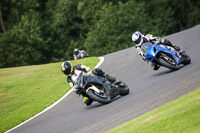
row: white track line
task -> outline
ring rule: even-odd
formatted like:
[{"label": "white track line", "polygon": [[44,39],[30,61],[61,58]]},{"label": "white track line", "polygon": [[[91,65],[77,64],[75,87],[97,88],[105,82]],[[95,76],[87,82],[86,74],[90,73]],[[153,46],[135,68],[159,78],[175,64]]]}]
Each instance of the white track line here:
[{"label": "white track line", "polygon": [[[73,90],[74,89],[70,89],[64,96],[54,103],[45,109],[41,112],[32,117],[18,125],[11,129],[5,132],[6,133],[7,133],[19,127],[33,119],[47,111],[52,108],[59,103],[70,94]],[[104,61],[104,57],[99,57],[100,61],[98,63],[94,68],[98,68],[103,62]]]}]

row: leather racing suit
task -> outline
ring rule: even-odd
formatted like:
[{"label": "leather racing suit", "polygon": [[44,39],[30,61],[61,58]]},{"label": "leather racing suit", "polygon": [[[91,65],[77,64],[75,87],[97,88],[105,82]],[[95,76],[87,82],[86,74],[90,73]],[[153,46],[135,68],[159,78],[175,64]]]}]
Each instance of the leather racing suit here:
[{"label": "leather racing suit", "polygon": [[[79,76],[82,73],[80,72],[88,73],[92,70],[90,68],[85,66],[85,65],[78,64],[74,66],[73,67],[72,71],[71,73],[67,75],[67,81],[72,88],[73,86],[73,90],[78,94],[80,94],[80,90],[76,88],[76,85],[75,85]],[[92,73],[95,75],[91,76],[93,75],[88,75],[88,80],[96,82],[94,81],[102,82],[102,86],[103,85],[106,90],[107,88],[109,92],[110,90],[110,83],[114,82],[115,78],[109,75],[104,72],[99,68],[95,68],[97,69],[93,69]],[[83,96],[83,102],[88,106],[92,104],[93,101],[94,100],[85,96]],[[96,77],[97,76],[104,78],[110,82],[103,82]]]}]

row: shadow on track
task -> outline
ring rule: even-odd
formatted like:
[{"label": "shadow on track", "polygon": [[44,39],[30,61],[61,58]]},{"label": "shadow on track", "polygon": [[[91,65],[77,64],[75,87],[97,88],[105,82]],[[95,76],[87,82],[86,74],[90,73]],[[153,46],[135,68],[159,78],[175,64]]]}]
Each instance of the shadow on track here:
[{"label": "shadow on track", "polygon": [[114,99],[112,99],[111,103],[106,104],[102,104],[97,102],[93,103],[91,106],[87,106],[86,109],[92,109],[96,108],[110,104],[116,100],[120,99],[120,98],[124,96],[119,96],[115,97]]},{"label": "shadow on track", "polygon": [[185,66],[183,65],[181,65],[178,70],[174,70],[168,69],[164,71],[151,75],[153,76],[158,76],[171,73],[177,71],[183,67]]},{"label": "shadow on track", "polygon": [[169,69],[168,70],[162,71],[158,73],[151,75],[154,76],[158,76],[171,73],[175,71]]}]

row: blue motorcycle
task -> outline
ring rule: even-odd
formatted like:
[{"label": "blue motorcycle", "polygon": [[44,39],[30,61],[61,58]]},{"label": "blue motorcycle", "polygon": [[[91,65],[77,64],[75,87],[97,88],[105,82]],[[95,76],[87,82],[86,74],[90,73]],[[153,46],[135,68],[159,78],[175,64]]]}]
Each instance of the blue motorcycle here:
[{"label": "blue motorcycle", "polygon": [[145,59],[150,62],[154,63],[158,65],[163,66],[172,70],[177,70],[179,69],[181,64],[186,65],[191,63],[191,59],[188,55],[184,53],[180,55],[178,51],[177,51],[173,48],[172,47],[160,44],[161,45],[152,44],[151,42],[147,42],[143,44],[142,44],[141,48],[145,56]]}]

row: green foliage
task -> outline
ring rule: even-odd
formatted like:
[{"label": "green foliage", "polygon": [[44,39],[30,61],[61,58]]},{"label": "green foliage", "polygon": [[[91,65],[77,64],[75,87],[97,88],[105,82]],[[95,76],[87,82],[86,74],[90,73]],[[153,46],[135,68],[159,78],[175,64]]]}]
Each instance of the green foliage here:
[{"label": "green foliage", "polygon": [[193,27],[195,23],[196,24],[199,24],[200,20],[200,16],[196,14],[199,14],[200,10],[200,1],[196,0],[180,0],[176,1],[172,0],[169,0],[168,3],[169,6],[176,9],[177,10],[174,10],[173,18],[174,17],[175,19],[173,20],[176,20],[176,26],[178,27],[177,29],[183,30],[187,28]]},{"label": "green foliage", "polygon": [[[199,11],[200,13],[200,1],[178,0],[161,0],[157,1],[149,0],[109,0],[111,1],[103,0],[61,0],[57,1],[53,0],[2,0],[0,4],[0,10],[2,13],[2,17],[0,22],[1,26],[0,33],[0,67],[10,67],[14,66],[36,64],[73,59],[72,52],[74,48],[85,49],[90,56],[99,56],[135,45],[131,41],[131,34],[137,30],[143,33],[150,33],[159,36],[163,36],[186,29],[199,24],[200,20]],[[2,27],[2,21],[4,25]]]},{"label": "green foliage", "polygon": [[[55,56],[54,57],[52,61],[59,61],[61,58],[61,60],[72,59],[73,49],[79,45],[84,41],[79,37],[82,25],[82,20],[79,16],[79,14],[77,8],[78,4],[78,0],[72,0],[74,1],[68,0],[60,0],[57,4],[55,9],[55,13],[54,11],[52,17],[52,22],[50,26],[51,27],[53,32],[52,34],[55,39],[54,39],[52,43],[53,51],[52,51]],[[80,47],[78,48],[82,48],[84,47]]]},{"label": "green foliage", "polygon": [[[6,66],[17,66],[22,65],[37,64],[41,63],[46,60],[46,57],[42,55],[42,51],[49,48],[45,45],[45,41],[41,37],[41,32],[39,23],[38,18],[39,20],[39,14],[37,13],[30,12],[25,15],[22,15],[21,18],[20,22],[7,32],[1,35],[0,44],[0,48],[2,51],[0,54],[0,60],[1,64],[0,65],[1,67]],[[33,17],[32,13],[33,14],[35,15]]]},{"label": "green foliage", "polygon": [[[111,3],[110,3],[103,6],[101,11],[99,11],[99,19],[96,19],[96,21],[93,29],[89,32],[84,44],[87,50],[90,54],[91,55],[98,55],[109,53],[115,51],[121,46],[125,44],[126,45],[128,35],[126,30],[123,29],[126,27],[124,26],[128,24],[125,22],[131,22],[127,19],[129,18],[125,12],[129,10],[124,10],[122,6],[118,6],[114,5]],[[124,39],[122,34],[126,34],[126,36]],[[96,49],[96,47],[101,47],[98,49]],[[123,39],[126,41],[124,43]],[[124,25],[123,27],[120,25]]]},{"label": "green foliage", "polygon": [[[100,55],[105,54],[133,46],[133,44],[131,40],[131,35],[132,35],[134,31],[138,30],[142,32],[146,32],[147,33],[151,28],[151,31],[155,31],[152,33],[156,33],[156,29],[158,28],[151,25],[151,21],[147,20],[150,18],[145,14],[145,10],[141,7],[144,7],[144,3],[139,3],[139,4],[134,1],[130,1],[126,3],[125,4],[120,2],[117,5],[112,3],[111,2],[103,6],[103,8],[98,13],[99,19],[96,19],[96,21],[94,27],[88,34],[84,44],[87,50],[90,54],[91,55]],[[99,47],[102,49],[97,49],[95,48]]]}]

